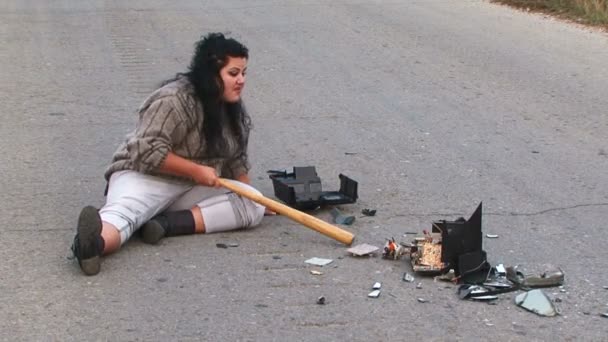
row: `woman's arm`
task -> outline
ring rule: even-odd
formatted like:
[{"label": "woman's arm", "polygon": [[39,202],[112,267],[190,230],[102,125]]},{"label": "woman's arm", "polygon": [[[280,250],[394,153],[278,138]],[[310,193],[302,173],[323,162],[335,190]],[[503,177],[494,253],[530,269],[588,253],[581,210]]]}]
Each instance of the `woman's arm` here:
[{"label": "woman's arm", "polygon": [[169,152],[160,167],[160,171],[167,174],[188,177],[194,180],[198,184],[213,187],[220,187],[217,174],[214,168],[198,164],[179,156],[172,152]]},{"label": "woman's arm", "polygon": [[182,140],[187,134],[186,120],[183,115],[183,111],[173,96],[164,96],[142,106],[139,113],[139,120],[135,130],[128,138],[125,152],[131,161],[133,170],[147,174],[159,171],[160,168],[168,153],[172,150],[172,146]]}]

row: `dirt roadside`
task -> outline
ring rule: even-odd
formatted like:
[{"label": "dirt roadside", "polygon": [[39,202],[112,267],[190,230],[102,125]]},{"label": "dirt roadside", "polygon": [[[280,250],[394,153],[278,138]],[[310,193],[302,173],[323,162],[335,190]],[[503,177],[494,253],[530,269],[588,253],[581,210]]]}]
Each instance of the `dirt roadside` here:
[{"label": "dirt roadside", "polygon": [[605,0],[572,0],[568,1],[546,0],[488,0],[492,3],[509,6],[525,12],[530,12],[548,15],[554,18],[587,28],[604,32],[608,32],[608,2]]}]

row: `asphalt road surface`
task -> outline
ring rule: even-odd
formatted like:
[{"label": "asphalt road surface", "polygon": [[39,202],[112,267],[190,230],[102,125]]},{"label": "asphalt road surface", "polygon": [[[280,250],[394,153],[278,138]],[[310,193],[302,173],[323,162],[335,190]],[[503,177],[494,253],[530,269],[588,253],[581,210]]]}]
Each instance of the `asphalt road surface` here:
[{"label": "asphalt road surface", "polygon": [[[0,156],[0,340],[65,340],[326,341],[483,340],[606,340],[608,333],[608,291],[606,238],[608,218],[608,38],[605,33],[479,1],[151,1],[3,0],[0,5]],[[543,318],[513,305],[514,294],[502,295],[495,305],[458,300],[455,286],[417,275],[414,284],[401,281],[404,272],[412,270],[407,260],[390,261],[377,257],[356,259],[347,255],[345,246],[283,217],[267,217],[259,228],[250,231],[167,239],[158,246],[147,246],[134,237],[119,253],[104,259],[100,275],[86,278],[68,256],[80,207],[103,204],[103,171],[118,143],[134,125],[136,108],[160,82],[187,68],[195,40],[208,31],[230,32],[250,48],[251,55],[245,99],[255,124],[250,143],[254,185],[272,198],[273,190],[265,170],[315,165],[326,190],[337,190],[339,172],[359,181],[359,202],[339,207],[358,218],[348,229],[357,235],[356,242],[383,246],[387,237],[407,241],[404,233],[430,229],[432,220],[468,217],[483,200],[483,232],[500,236],[483,242],[491,264],[518,265],[535,272],[548,263],[561,267],[566,275],[565,287],[546,289],[562,314]],[[316,256],[335,260],[313,276],[305,260]],[[380,298],[366,297],[375,281],[383,284]],[[378,209],[375,218],[359,215],[362,208]],[[215,248],[219,242],[238,242],[239,246],[228,249]],[[329,210],[318,210],[313,214],[329,221]],[[326,296],[326,305],[316,305],[318,296]]]}]

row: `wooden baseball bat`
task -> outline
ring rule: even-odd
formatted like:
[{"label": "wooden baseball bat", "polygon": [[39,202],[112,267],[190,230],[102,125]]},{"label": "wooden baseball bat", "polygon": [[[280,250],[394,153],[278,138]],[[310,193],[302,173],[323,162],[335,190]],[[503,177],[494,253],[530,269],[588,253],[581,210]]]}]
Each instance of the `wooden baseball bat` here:
[{"label": "wooden baseball bat", "polygon": [[307,227],[323,234],[347,245],[351,245],[354,239],[354,235],[349,232],[303,212],[295,209],[259,194],[243,188],[232,182],[223,178],[219,178],[220,185],[232,191],[237,194],[242,196],[262,205],[279,214],[287,217]]}]

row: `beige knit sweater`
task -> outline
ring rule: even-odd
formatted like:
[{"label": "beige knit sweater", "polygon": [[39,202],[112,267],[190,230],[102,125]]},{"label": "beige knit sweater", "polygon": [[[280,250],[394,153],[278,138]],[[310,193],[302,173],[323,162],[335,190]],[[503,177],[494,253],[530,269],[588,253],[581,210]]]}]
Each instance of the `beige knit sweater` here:
[{"label": "beige knit sweater", "polygon": [[[163,175],[158,171],[169,151],[199,164],[214,167],[219,176],[227,178],[234,178],[249,171],[250,166],[247,159],[246,146],[244,151],[238,147],[237,139],[228,125],[223,128],[223,135],[226,141],[226,148],[220,157],[210,158],[207,154],[202,129],[203,114],[202,104],[195,98],[194,89],[186,77],[181,77],[157,90],[146,99],[139,109],[139,120],[134,131],[128,134],[125,141],[119,146],[113,157],[110,165],[105,172],[105,177],[108,181],[112,173],[121,170],[134,170],[139,172],[171,178],[175,177]],[[249,132],[247,127],[242,127],[247,142]]]}]

